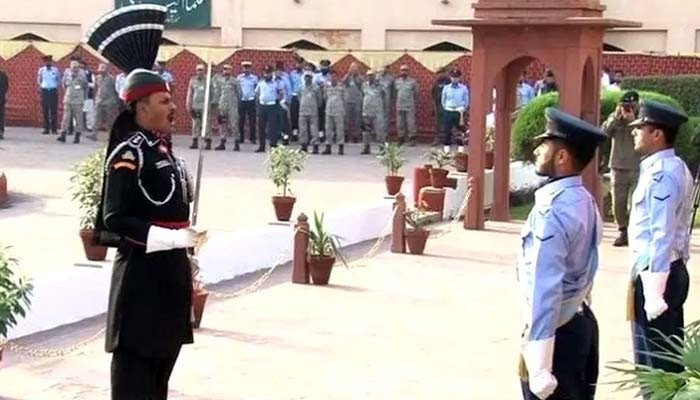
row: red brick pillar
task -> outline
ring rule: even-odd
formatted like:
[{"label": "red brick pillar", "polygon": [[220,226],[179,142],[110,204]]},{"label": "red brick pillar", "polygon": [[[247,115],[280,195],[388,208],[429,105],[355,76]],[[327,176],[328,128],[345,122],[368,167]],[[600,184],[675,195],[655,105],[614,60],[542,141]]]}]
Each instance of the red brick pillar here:
[{"label": "red brick pillar", "polygon": [[406,253],[405,230],[405,226],[404,215],[406,211],[406,206],[405,197],[401,192],[396,197],[396,201],[394,204],[395,213],[393,219],[392,232],[391,253]]},{"label": "red brick pillar", "polygon": [[303,212],[298,216],[297,223],[295,226],[296,230],[294,237],[292,282],[295,283],[308,284],[310,279],[307,261],[307,252],[309,241],[309,229],[308,218]]},{"label": "red brick pillar", "polygon": [[7,181],[6,177],[4,173],[0,172],[0,206],[2,206],[6,202],[8,198],[7,189]]}]

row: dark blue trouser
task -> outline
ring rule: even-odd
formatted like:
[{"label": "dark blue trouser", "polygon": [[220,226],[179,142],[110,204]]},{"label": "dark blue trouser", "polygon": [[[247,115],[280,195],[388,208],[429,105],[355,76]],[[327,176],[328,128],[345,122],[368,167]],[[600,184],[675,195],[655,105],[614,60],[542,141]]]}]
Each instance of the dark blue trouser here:
[{"label": "dark blue trouser", "polygon": [[453,130],[458,129],[460,124],[460,113],[453,111],[443,111],[443,145],[447,146],[452,145]]},{"label": "dark blue trouser", "polygon": [[[554,393],[546,400],[594,400],[599,364],[598,344],[599,336],[597,321],[590,308],[584,305],[582,311],[578,313],[568,322],[556,330],[553,365],[553,374],[558,381],[558,385]],[[527,383],[523,381],[522,385],[523,399],[528,400],[540,400],[530,392]]]},{"label": "dark blue trouser", "polygon": [[644,309],[644,297],[641,278],[636,277],[634,291],[634,301],[635,319],[632,324],[633,342],[636,363],[661,369],[668,372],[683,372],[684,366],[651,356],[647,353],[655,351],[667,351],[668,347],[659,332],[665,336],[675,335],[683,338],[684,317],[683,306],[687,298],[689,286],[689,276],[685,265],[682,260],[676,260],[671,264],[670,271],[664,295],[664,299],[668,306],[668,310],[652,321],[648,321]]},{"label": "dark blue trouser", "polygon": [[281,121],[281,117],[280,113],[284,111],[279,104],[274,104],[270,105],[260,105],[259,109],[260,113],[258,121],[259,122],[258,131],[259,149],[264,149],[266,144],[266,139],[270,139],[270,146],[275,147],[280,137],[281,127],[280,125]]}]

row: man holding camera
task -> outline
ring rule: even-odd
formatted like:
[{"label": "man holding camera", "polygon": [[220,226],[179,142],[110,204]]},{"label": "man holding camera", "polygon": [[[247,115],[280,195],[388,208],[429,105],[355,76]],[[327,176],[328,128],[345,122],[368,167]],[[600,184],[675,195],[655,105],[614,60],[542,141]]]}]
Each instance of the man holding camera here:
[{"label": "man holding camera", "polygon": [[616,109],[603,125],[603,130],[612,141],[610,153],[609,166],[611,170],[611,187],[613,212],[619,231],[619,235],[612,245],[618,247],[628,245],[628,239],[627,230],[629,218],[629,211],[628,200],[637,180],[639,164],[639,157],[634,149],[634,139],[632,133],[633,128],[628,125],[635,120],[639,111],[639,94],[635,91],[627,91],[622,97]]}]

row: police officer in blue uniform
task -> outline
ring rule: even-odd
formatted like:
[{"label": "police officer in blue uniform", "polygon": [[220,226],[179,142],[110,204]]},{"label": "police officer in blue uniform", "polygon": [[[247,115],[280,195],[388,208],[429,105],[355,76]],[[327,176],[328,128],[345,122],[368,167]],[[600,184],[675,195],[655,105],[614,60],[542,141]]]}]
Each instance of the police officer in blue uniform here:
[{"label": "police officer in blue uniform", "polygon": [[600,242],[602,223],[595,200],[582,184],[581,171],[593,160],[598,145],[607,138],[599,129],[575,117],[553,108],[547,108],[547,132],[535,138],[539,143],[535,150],[537,174],[549,178],[548,182],[536,192],[535,205],[522,230],[522,248],[518,258],[517,271],[525,325],[520,369],[524,399],[529,400],[584,400],[593,399],[598,372],[598,329],[596,320],[589,306],[590,293],[598,266],[598,246]]},{"label": "police officer in blue uniform", "polygon": [[683,336],[684,319],[683,306],[688,294],[689,280],[686,264],[689,258],[689,246],[692,206],[693,180],[684,162],[674,154],[673,146],[680,128],[688,119],[686,115],[672,107],[652,101],[644,101],[641,106],[639,118],[632,122],[635,151],[642,157],[639,182],[633,194],[629,228],[629,241],[632,265],[631,275],[633,296],[627,296],[633,304],[628,304],[628,310],[635,315],[628,315],[632,319],[635,356],[636,363],[671,372],[683,372],[683,367],[664,360],[649,356],[648,352],[660,351],[659,343],[667,351],[659,334]]},{"label": "police officer in blue uniform", "polygon": [[284,86],[273,78],[273,66],[267,66],[264,70],[264,77],[258,84],[256,88],[255,95],[259,102],[259,111],[260,109],[258,132],[259,147],[255,152],[260,153],[265,152],[266,142],[268,138],[271,147],[276,147],[281,135],[281,108],[280,103],[284,98]]}]

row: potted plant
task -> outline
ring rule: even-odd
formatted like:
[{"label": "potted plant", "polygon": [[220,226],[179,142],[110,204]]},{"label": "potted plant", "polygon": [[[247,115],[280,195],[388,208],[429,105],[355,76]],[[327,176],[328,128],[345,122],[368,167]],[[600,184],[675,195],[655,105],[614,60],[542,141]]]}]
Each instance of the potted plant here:
[{"label": "potted plant", "polygon": [[625,376],[627,378],[614,383],[618,384],[618,391],[636,389],[647,399],[700,399],[700,321],[696,321],[684,329],[684,338],[674,335],[669,337],[660,333],[659,346],[662,350],[649,352],[649,356],[658,360],[663,360],[684,368],[680,373],[669,372],[643,365],[637,365],[631,362],[623,360],[612,363],[607,367]]},{"label": "potted plant", "polygon": [[87,259],[93,261],[101,261],[105,259],[108,247],[95,245],[93,239],[94,231],[101,194],[103,178],[104,158],[105,150],[103,149],[93,154],[83,161],[77,164],[74,168],[74,175],[70,178],[72,185],[73,200],[77,200],[79,204],[80,218],[80,234]]},{"label": "potted plant", "polygon": [[192,272],[193,288],[192,304],[193,312],[192,325],[194,329],[198,329],[200,326],[204,308],[209,294],[208,290],[205,290],[201,279],[201,271],[199,267],[198,258],[195,256],[190,256],[190,260]]},{"label": "potted plant", "polygon": [[494,165],[494,156],[495,134],[495,126],[490,126],[486,128],[485,143],[485,169],[493,169]]},{"label": "potted plant", "polygon": [[411,227],[406,229],[405,236],[410,253],[416,255],[421,255],[423,254],[430,231],[424,228],[427,224],[427,213],[419,208],[415,209],[409,210],[404,213],[405,222]]},{"label": "potted plant", "polygon": [[289,188],[292,174],[303,170],[305,160],[309,157],[307,153],[303,152],[299,149],[293,149],[284,145],[280,145],[271,149],[266,162],[269,176],[275,185],[280,191],[281,195],[277,196],[273,196],[273,203],[278,221],[289,221],[291,217],[292,212],[296,199],[292,196]]},{"label": "potted plant", "polygon": [[[31,303],[29,297],[33,288],[32,284],[25,280],[19,277],[15,277],[14,269],[17,265],[16,259],[10,257],[8,249],[0,246],[0,338],[6,338],[10,327],[16,326],[18,317],[24,317]],[[2,358],[3,347],[0,346],[0,361]]]},{"label": "potted plant", "polygon": [[389,143],[389,144],[381,148],[377,156],[383,166],[387,168],[387,175],[385,179],[388,194],[392,196],[400,192],[404,177],[398,175],[399,169],[405,165],[406,161],[404,154],[403,148],[400,144],[394,143]]},{"label": "potted plant", "polygon": [[309,271],[313,284],[320,285],[327,285],[329,280],[332,268],[336,260],[337,255],[346,267],[348,267],[347,263],[339,248],[338,236],[329,233],[324,225],[324,214],[319,215],[314,210],[314,223],[309,232],[308,261]]},{"label": "potted plant", "polygon": [[468,172],[468,155],[467,148],[469,133],[468,129],[462,133],[458,136],[457,140],[459,144],[458,149],[454,156],[454,165],[457,171],[463,173]]},{"label": "potted plant", "polygon": [[447,184],[447,176],[449,171],[443,167],[449,165],[453,162],[453,158],[450,152],[437,148],[433,148],[426,153],[425,157],[434,167],[430,169],[431,183],[432,186],[439,189],[445,187]]}]

